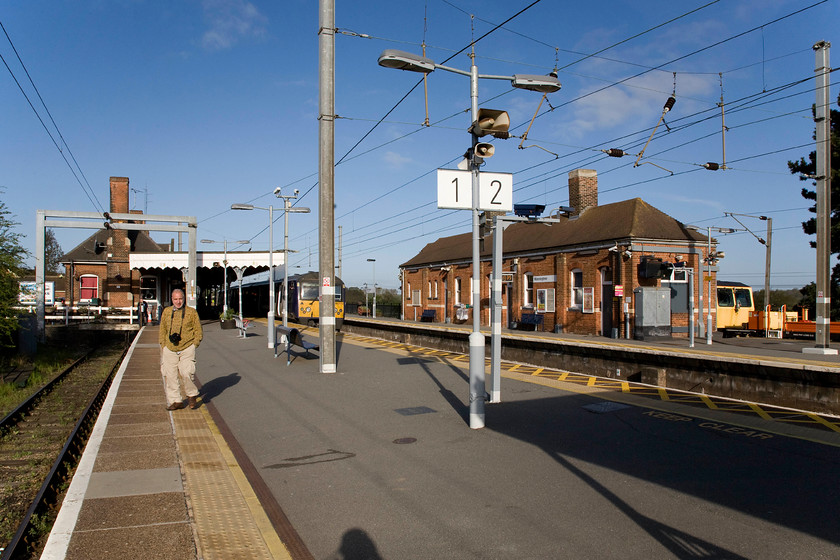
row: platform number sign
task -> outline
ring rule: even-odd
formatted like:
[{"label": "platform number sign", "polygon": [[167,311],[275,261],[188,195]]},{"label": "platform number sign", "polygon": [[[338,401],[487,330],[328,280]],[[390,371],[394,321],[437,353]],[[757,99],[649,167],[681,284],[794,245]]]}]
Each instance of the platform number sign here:
[{"label": "platform number sign", "polygon": [[[472,176],[471,171],[443,169],[437,169],[438,208],[453,209],[472,209]],[[512,174],[506,173],[489,173],[481,172],[479,176],[479,197],[478,210],[508,212],[513,210],[512,195]]]}]

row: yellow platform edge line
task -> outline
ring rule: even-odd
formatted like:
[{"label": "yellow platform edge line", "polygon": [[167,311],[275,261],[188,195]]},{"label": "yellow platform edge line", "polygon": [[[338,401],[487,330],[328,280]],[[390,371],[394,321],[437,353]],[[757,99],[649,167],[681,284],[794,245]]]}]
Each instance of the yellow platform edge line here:
[{"label": "yellow platform edge line", "polygon": [[754,403],[749,403],[749,407],[757,414],[762,418],[766,420],[771,420],[773,419],[771,415],[764,411],[761,407]]},{"label": "yellow platform edge line", "polygon": [[275,530],[246,477],[205,406],[201,405],[200,410],[227,465],[242,494],[254,520],[257,528],[273,558],[280,560],[292,560],[291,555],[277,534]]},{"label": "yellow platform edge line", "polygon": [[718,408],[717,404],[713,401],[709,397],[705,395],[701,395],[700,397],[703,402],[705,403],[708,408],[713,410]]},{"label": "yellow platform edge line", "polygon": [[[616,389],[620,388],[621,392],[644,395],[652,395],[656,394],[664,401],[680,403],[696,403],[698,399],[710,409],[736,413],[753,412],[767,420],[776,420],[759,406],[751,403],[747,404],[748,408],[742,408],[745,405],[723,402],[721,407],[706,395],[699,395],[686,398],[685,397],[672,399],[666,388],[643,388],[631,386],[627,381],[616,382],[600,381],[595,377],[538,367],[534,371],[526,374],[535,377],[546,377],[573,383],[578,383],[597,388]],[[809,413],[804,413],[812,422],[821,424],[834,431],[840,433],[840,425],[832,423],[817,415]],[[469,357],[459,353],[442,353],[435,356],[441,359],[447,358],[456,361],[466,361]],[[515,363],[505,363],[502,369],[515,373],[523,373],[522,369],[533,367]],[[403,344],[402,349],[411,352],[430,354],[426,348],[407,344]],[[381,345],[389,345],[387,341],[374,338],[369,338],[370,342],[375,342]],[[776,421],[795,423],[808,423],[810,421],[781,419]],[[357,335],[349,335],[349,338],[362,338]]]},{"label": "yellow platform edge line", "polygon": [[821,424],[836,432],[840,432],[840,426],[828,421],[820,416],[813,414],[808,413],[807,416],[816,422]]}]

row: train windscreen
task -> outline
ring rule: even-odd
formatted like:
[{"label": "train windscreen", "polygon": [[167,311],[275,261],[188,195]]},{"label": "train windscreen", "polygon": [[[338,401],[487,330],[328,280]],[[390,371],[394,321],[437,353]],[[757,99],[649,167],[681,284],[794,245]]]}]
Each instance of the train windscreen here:
[{"label": "train windscreen", "polygon": [[320,295],[319,290],[319,286],[315,283],[301,283],[300,298],[302,300],[318,300]]},{"label": "train windscreen", "polygon": [[752,307],[753,305],[751,294],[751,290],[744,288],[737,288],[735,291],[735,298],[738,306],[743,307]]}]

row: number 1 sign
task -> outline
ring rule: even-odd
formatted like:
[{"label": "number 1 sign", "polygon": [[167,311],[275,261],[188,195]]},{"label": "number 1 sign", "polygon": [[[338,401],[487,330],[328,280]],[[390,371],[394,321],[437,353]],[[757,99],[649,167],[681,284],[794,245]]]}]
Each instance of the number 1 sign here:
[{"label": "number 1 sign", "polygon": [[[437,169],[438,208],[453,209],[472,209],[472,175],[471,171],[444,169]],[[485,211],[512,211],[513,207],[512,198],[512,174],[506,173],[483,173],[479,174],[479,200],[478,209]]]}]

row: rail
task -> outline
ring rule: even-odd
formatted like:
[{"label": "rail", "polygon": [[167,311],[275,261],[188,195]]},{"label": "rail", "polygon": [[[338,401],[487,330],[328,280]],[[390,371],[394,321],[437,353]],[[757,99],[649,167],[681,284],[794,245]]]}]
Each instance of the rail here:
[{"label": "rail", "polygon": [[[8,560],[25,557],[27,551],[34,545],[26,539],[35,520],[46,509],[60,505],[58,499],[65,481],[77,464],[112,383],[115,374],[126,354],[128,347],[126,347],[106,378],[79,418],[28,510],[15,535],[0,555],[0,560]],[[84,360],[80,360],[65,370],[65,374]]]},{"label": "rail", "polygon": [[89,357],[90,351],[87,354],[79,358],[54,377],[54,378],[37,390],[25,400],[16,407],[0,421],[0,434],[12,427],[23,417],[30,411],[41,398],[49,393],[66,375]]}]

